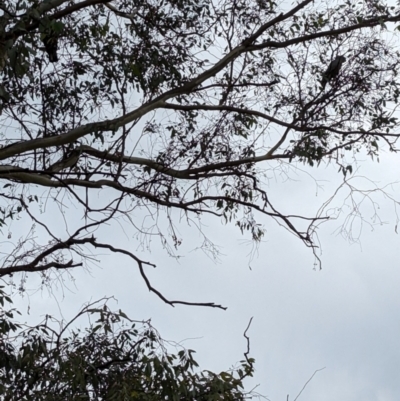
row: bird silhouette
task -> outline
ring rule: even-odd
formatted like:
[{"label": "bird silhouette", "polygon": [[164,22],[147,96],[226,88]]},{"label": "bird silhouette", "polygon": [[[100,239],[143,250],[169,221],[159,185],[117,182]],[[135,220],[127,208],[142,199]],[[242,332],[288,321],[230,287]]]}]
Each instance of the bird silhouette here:
[{"label": "bird silhouette", "polygon": [[49,58],[49,61],[53,63],[58,61],[58,56],[57,52],[58,48],[58,40],[57,36],[53,33],[47,33],[43,36],[42,41]]},{"label": "bird silhouette", "polygon": [[340,71],[342,65],[346,60],[347,59],[343,56],[338,56],[333,60],[332,60],[327,69],[324,73],[322,79],[322,88],[325,88],[326,85],[328,81],[329,81],[333,78],[337,77]]}]

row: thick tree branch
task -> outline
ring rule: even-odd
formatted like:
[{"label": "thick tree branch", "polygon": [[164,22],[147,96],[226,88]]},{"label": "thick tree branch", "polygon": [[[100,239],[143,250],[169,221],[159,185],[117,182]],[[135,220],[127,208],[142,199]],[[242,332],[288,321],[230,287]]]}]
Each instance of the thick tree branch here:
[{"label": "thick tree branch", "polygon": [[194,110],[219,111],[226,111],[235,112],[241,114],[256,116],[286,128],[292,128],[296,130],[296,131],[307,132],[311,130],[315,130],[315,128],[302,127],[292,123],[288,123],[284,121],[275,118],[265,113],[255,110],[248,109],[225,105],[208,105],[204,104],[194,105],[184,105],[168,103],[164,103],[161,108],[176,110],[181,110],[185,111]]},{"label": "thick tree branch", "polygon": [[286,20],[294,15],[299,11],[304,8],[309,4],[315,0],[306,0],[301,2],[297,6],[290,10],[286,13],[282,13],[276,17],[260,27],[255,33],[245,40],[243,41],[243,45],[248,46],[252,44],[256,40],[265,32],[270,28],[277,24]]},{"label": "thick tree branch", "polygon": [[393,16],[387,15],[381,15],[368,19],[364,20],[360,23],[341,28],[336,29],[327,31],[317,32],[312,34],[300,36],[296,38],[289,40],[281,42],[274,41],[272,40],[268,40],[260,44],[251,45],[246,51],[252,51],[261,50],[267,48],[285,48],[294,45],[311,41],[319,38],[326,37],[334,37],[336,36],[365,28],[379,26],[386,22],[400,22],[400,15]]},{"label": "thick tree branch", "polygon": [[0,268],[0,277],[11,275],[20,272],[36,272],[45,271],[54,268],[63,270],[83,266],[83,263],[75,263],[71,260],[65,263],[55,262],[51,262],[35,266],[31,263],[23,265],[19,265],[15,266]]}]

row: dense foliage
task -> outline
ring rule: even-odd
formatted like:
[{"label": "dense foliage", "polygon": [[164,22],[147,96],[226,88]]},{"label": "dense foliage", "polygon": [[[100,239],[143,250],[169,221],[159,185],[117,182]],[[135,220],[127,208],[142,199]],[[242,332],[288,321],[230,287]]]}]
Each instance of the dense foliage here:
[{"label": "dense foliage", "polygon": [[[154,235],[170,253],[184,241],[174,229],[177,216],[193,222],[206,213],[233,223],[258,242],[265,233],[265,217],[274,219],[315,250],[314,234],[319,222],[328,219],[326,215],[304,216],[280,212],[263,180],[264,172],[287,165],[337,163],[344,175],[352,172],[352,164],[347,161],[361,151],[377,156],[380,145],[395,151],[398,123],[395,112],[399,94],[399,54],[387,25],[399,21],[399,8],[383,1],[337,1],[328,3],[306,0],[292,7],[272,1],[115,1],[87,0],[79,3],[61,0],[29,1],[2,2],[0,27],[2,71],[1,95],[2,135],[0,176],[3,181],[1,216],[2,225],[16,216],[32,223],[32,233],[7,248],[0,273],[2,277],[19,272],[41,272],[45,276],[55,269],[70,269],[86,263],[89,248],[101,248],[125,254],[136,262],[149,288],[155,291],[145,276],[144,262],[131,252],[102,239],[101,227],[121,218],[126,222],[124,229],[139,242]],[[70,203],[84,219],[84,225],[75,220],[72,231],[63,218]],[[327,79],[326,68],[333,59],[343,56],[345,63]],[[41,214],[50,200],[57,204],[58,211]],[[149,215],[157,223],[148,225],[144,222]],[[141,216],[133,222],[131,215],[137,211]]]},{"label": "dense foliage", "polygon": [[[314,249],[314,235],[318,223],[329,217],[324,215],[304,216],[280,212],[262,179],[264,172],[286,165],[336,163],[345,175],[353,170],[348,158],[364,150],[372,156],[378,155],[379,143],[395,151],[398,123],[395,112],[399,94],[398,67],[399,54],[387,25],[400,19],[398,8],[383,1],[337,1],[328,4],[307,0],[290,7],[270,1],[115,1],[87,0],[79,3],[61,0],[2,2],[0,24],[2,142],[0,152],[0,175],[3,183],[0,223],[4,226],[17,217],[31,223],[29,234],[7,246],[0,273],[2,277],[21,272],[41,272],[47,277],[53,269],[69,269],[85,264],[88,254],[85,247],[101,248],[126,254],[136,262],[149,288],[153,290],[145,275],[144,262],[130,252],[102,239],[101,227],[122,217],[131,236],[142,242],[151,234],[171,253],[185,240],[176,233],[174,209],[189,222],[207,213],[233,223],[257,241],[264,235],[266,221],[262,216],[274,219]],[[86,222],[69,231],[63,217],[72,202]],[[345,56],[345,62],[326,87],[326,67],[338,56]],[[48,219],[41,213],[52,199],[61,213]],[[130,216],[140,210],[142,222],[133,222]],[[150,226],[145,223],[147,215],[158,221]]]},{"label": "dense foliage", "polygon": [[[48,401],[65,400],[137,400],[142,401],[169,400],[173,401],[186,400],[200,401],[233,400],[244,400],[251,396],[243,388],[243,379],[253,374],[253,360],[245,354],[245,358],[237,368],[217,374],[209,371],[199,371],[193,356],[194,351],[184,349],[176,344],[168,343],[162,340],[158,333],[149,322],[133,322],[122,312],[112,312],[104,301],[90,304],[84,308],[69,322],[57,322],[48,314],[42,323],[31,328],[14,322],[15,309],[9,309],[7,303],[11,301],[0,289],[0,303],[5,309],[0,312],[0,395],[2,400],[44,400]],[[79,321],[87,317],[95,320],[83,331],[76,327]],[[176,353],[168,352],[175,347]]]}]

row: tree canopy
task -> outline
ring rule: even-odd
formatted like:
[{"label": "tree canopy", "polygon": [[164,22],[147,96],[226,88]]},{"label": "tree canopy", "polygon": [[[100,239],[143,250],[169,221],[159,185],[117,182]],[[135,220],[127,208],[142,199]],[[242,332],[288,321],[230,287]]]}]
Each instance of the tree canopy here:
[{"label": "tree canopy", "polygon": [[[3,2],[0,6],[1,116],[0,176],[3,182],[0,224],[4,232],[10,219],[24,219],[25,235],[17,240],[9,230],[0,272],[0,277],[39,272],[46,279],[54,272],[68,270],[85,265],[98,250],[126,255],[137,265],[148,288],[170,304],[190,302],[167,300],[148,280],[145,269],[155,263],[142,260],[131,251],[104,239],[102,228],[123,223],[124,230],[137,242],[155,236],[169,253],[184,241],[175,230],[176,218],[195,224],[202,215],[208,214],[223,222],[232,223],[257,242],[265,235],[265,226],[274,220],[295,235],[315,252],[315,236],[318,225],[330,217],[317,212],[309,217],[283,212],[264,180],[264,172],[289,165],[318,166],[322,163],[336,163],[344,175],[352,172],[351,158],[361,151],[376,157],[381,146],[394,151],[398,135],[397,107],[399,95],[399,53],[394,40],[397,36],[396,24],[400,19],[400,8],[379,0],[325,2],[306,0],[292,5],[265,0],[178,1],[86,0],[79,2],[60,0]],[[339,74],[324,87],[320,82],[329,64],[339,55],[346,57]],[[194,303],[198,305],[219,306],[212,303]],[[150,215],[155,224],[145,222]]]},{"label": "tree canopy", "polygon": [[[43,401],[70,400],[138,400],[142,401],[165,400],[177,401],[182,400],[204,401],[223,400],[244,400],[252,396],[243,389],[243,381],[247,376],[252,376],[254,360],[245,353],[245,359],[235,368],[218,374],[208,371],[198,371],[198,365],[193,356],[194,351],[185,349],[181,345],[165,342],[149,322],[136,322],[129,319],[121,310],[114,312],[110,310],[105,300],[88,304],[69,322],[59,322],[47,314],[43,323],[30,327],[14,321],[15,309],[9,309],[10,298],[0,288],[0,303],[5,309],[0,311],[0,393],[3,400],[39,400]],[[84,331],[73,326],[86,317],[94,319]],[[172,347],[177,352],[171,353]]]},{"label": "tree canopy", "polygon": [[[352,173],[357,154],[367,154],[376,159],[382,148],[395,152],[399,132],[397,113],[400,92],[398,34],[400,6],[384,0],[352,0],[279,2],[268,0],[12,0],[0,1],[0,177],[3,184],[0,193],[0,226],[3,237],[0,276],[9,285],[20,279],[19,290],[24,291],[28,274],[37,274],[45,285],[57,274],[89,265],[102,252],[125,255],[138,268],[148,289],[170,305],[181,304],[224,308],[214,303],[167,299],[148,279],[145,269],[156,266],[157,260],[143,260],[133,251],[119,246],[117,237],[106,235],[109,228],[123,231],[136,243],[148,245],[155,237],[170,256],[185,240],[176,229],[177,221],[185,221],[206,239],[200,223],[203,215],[234,226],[258,243],[273,220],[317,253],[316,235],[319,224],[330,219],[323,209],[307,216],[281,210],[279,202],[269,188],[266,177],[267,172],[304,165],[316,168],[322,164],[336,164],[344,178]],[[11,299],[0,290],[0,392],[5,400],[125,399],[154,400],[243,400],[250,395],[243,390],[243,379],[253,374],[253,361],[246,352],[240,368],[218,374],[198,370],[191,351],[180,349],[175,354],[148,322],[134,322],[121,312],[113,312],[105,305],[89,304],[70,323],[56,322],[48,315],[42,324],[30,328],[14,321],[15,311],[4,306]],[[84,331],[74,326],[78,318],[98,316]],[[340,58],[340,68],[332,72],[329,66]]]}]

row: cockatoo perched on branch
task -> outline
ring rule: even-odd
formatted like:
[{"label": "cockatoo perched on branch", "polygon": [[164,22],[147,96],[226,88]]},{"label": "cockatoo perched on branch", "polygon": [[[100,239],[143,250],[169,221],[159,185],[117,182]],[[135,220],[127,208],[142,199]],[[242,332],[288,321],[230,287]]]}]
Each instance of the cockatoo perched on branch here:
[{"label": "cockatoo perched on branch", "polygon": [[332,60],[327,69],[324,73],[322,79],[322,86],[324,89],[327,83],[327,82],[336,77],[339,73],[342,65],[346,60],[347,59],[343,56],[338,56],[333,60]]}]

